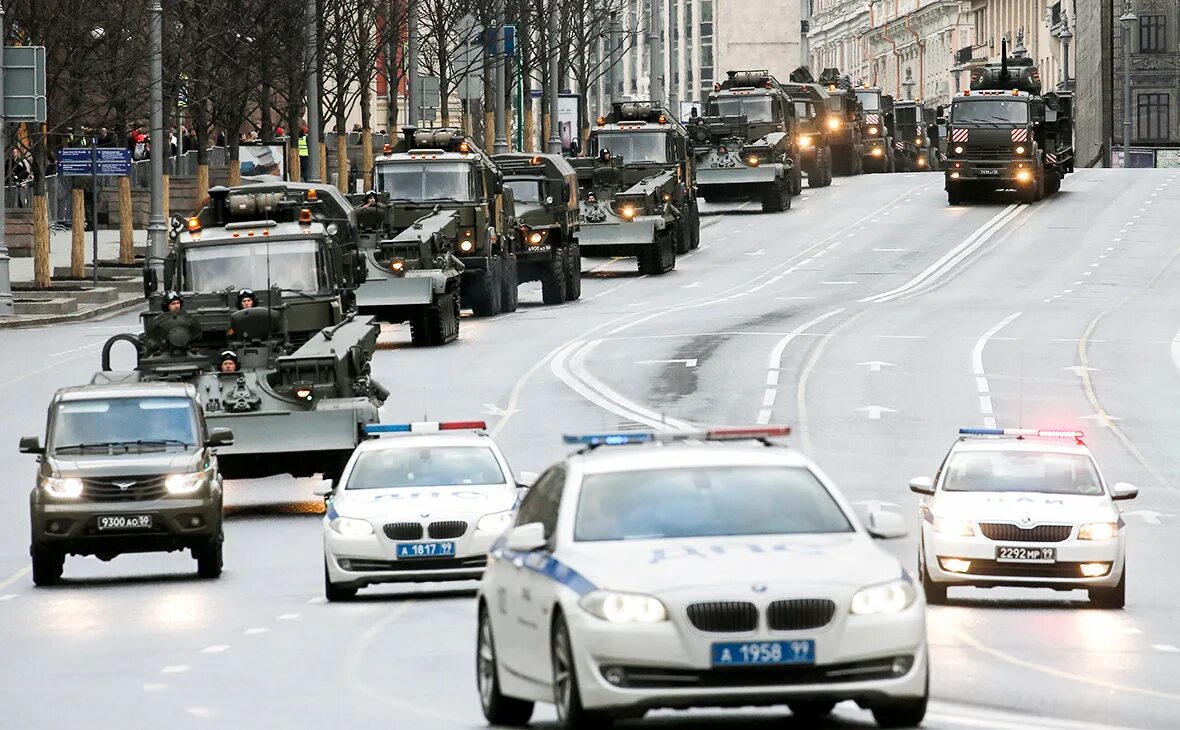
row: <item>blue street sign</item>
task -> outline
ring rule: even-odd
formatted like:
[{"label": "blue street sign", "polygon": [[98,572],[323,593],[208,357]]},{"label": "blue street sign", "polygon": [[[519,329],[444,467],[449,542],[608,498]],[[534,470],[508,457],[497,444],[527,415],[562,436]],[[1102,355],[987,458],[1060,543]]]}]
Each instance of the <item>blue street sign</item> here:
[{"label": "blue street sign", "polygon": [[97,176],[129,176],[132,171],[132,159],[131,151],[123,148],[63,148],[57,152],[57,165],[58,173],[64,176],[89,176],[96,173],[92,170],[92,159],[97,156]]},{"label": "blue street sign", "polygon": [[103,176],[129,176],[132,171],[132,166],[130,161],[122,162],[105,162],[100,160],[98,164],[98,175]]},{"label": "blue street sign", "polygon": [[59,159],[57,163],[57,168],[58,174],[66,177],[81,176],[91,176],[91,166],[89,162],[76,162],[66,161]]},{"label": "blue street sign", "polygon": [[505,25],[503,28],[503,34],[502,38],[503,46],[502,50],[505,56],[514,56],[516,48],[516,25]]},{"label": "blue street sign", "polygon": [[92,154],[90,148],[64,148],[58,151],[57,158],[60,162],[82,162],[89,164],[92,158]]}]

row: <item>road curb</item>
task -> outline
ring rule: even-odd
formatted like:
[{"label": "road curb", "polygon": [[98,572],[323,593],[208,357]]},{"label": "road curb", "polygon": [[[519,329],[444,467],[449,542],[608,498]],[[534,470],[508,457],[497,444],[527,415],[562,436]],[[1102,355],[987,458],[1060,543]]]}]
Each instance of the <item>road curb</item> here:
[{"label": "road curb", "polygon": [[30,328],[47,325],[78,322],[118,312],[146,302],[141,296],[136,295],[98,306],[67,314],[39,316],[13,317],[0,318],[0,330]]}]

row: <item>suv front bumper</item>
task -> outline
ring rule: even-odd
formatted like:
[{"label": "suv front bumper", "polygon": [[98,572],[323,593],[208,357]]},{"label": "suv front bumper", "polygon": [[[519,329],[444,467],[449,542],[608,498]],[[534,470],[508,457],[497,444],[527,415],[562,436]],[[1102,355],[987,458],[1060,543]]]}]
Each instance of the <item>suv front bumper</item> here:
[{"label": "suv front bumper", "polygon": [[[171,498],[147,501],[105,502],[43,502],[35,504],[31,515],[33,543],[57,548],[74,555],[104,555],[137,552],[152,552],[188,549],[199,545],[220,532],[222,527],[222,499],[218,497],[192,498]],[[100,530],[100,517],[136,517],[147,516],[151,518],[150,528]]]}]

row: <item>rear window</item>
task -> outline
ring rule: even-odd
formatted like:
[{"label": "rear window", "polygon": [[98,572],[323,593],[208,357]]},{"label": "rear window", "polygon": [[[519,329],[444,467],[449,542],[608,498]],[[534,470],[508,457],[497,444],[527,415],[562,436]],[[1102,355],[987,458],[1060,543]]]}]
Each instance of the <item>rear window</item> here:
[{"label": "rear window", "polygon": [[1088,455],[1044,452],[962,451],[952,455],[947,465],[942,488],[946,492],[1023,492],[1086,495],[1102,495],[1104,490],[1092,460]]},{"label": "rear window", "polygon": [[441,446],[435,447],[382,449],[362,452],[357,458],[345,487],[349,490],[457,486],[502,485],[507,481],[492,449],[483,447]]}]

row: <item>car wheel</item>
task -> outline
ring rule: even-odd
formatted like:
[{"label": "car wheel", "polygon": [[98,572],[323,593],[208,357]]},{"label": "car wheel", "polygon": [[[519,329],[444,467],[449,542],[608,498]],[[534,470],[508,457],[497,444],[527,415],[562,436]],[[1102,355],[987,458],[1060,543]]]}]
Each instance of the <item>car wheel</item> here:
[{"label": "car wheel", "polygon": [[554,702],[559,720],[565,727],[577,730],[609,730],[613,725],[613,720],[610,716],[588,711],[582,706],[576,671],[574,656],[567,626],[560,612],[554,619],[551,641],[551,660],[553,675]]},{"label": "car wheel", "polygon": [[535,703],[501,695],[496,664],[495,649],[490,620],[485,606],[481,605],[479,611],[476,663],[477,683],[482,711],[488,722],[494,725],[525,726],[533,714]]},{"label": "car wheel", "polygon": [[1112,588],[1093,588],[1088,590],[1088,595],[1091,602],[1097,607],[1107,609],[1121,609],[1125,607],[1125,587],[1126,569],[1124,565],[1124,570],[1116,586]]},{"label": "car wheel", "polygon": [[548,261],[543,266],[541,274],[542,294],[543,303],[549,305],[558,305],[563,303],[567,300],[566,273],[566,248],[559,246],[552,249]]},{"label": "car wheel", "polygon": [[478,317],[489,317],[500,313],[502,260],[499,256],[494,256],[488,259],[488,269],[471,277],[468,298],[474,315]]},{"label": "car wheel", "polygon": [[577,301],[581,295],[581,260],[579,244],[575,241],[568,245],[565,258],[565,284],[567,301]]},{"label": "car wheel", "polygon": [[519,285],[516,258],[510,255],[505,255],[502,262],[501,273],[501,313],[507,313],[516,312],[518,304],[518,289]]},{"label": "car wheel", "polygon": [[356,596],[358,589],[354,587],[346,587],[335,584],[331,581],[326,562],[325,563],[324,570],[325,598],[330,602],[340,602],[350,600]]},{"label": "car wheel", "polygon": [[928,605],[945,605],[947,601],[947,586],[943,584],[939,584],[934,582],[929,575],[925,558],[924,544],[920,544],[919,567],[919,575],[926,600]]},{"label": "car wheel", "polygon": [[837,703],[833,700],[816,699],[814,700],[799,700],[788,702],[787,705],[793,715],[799,719],[805,721],[814,721],[819,720],[829,715],[833,710]]},{"label": "car wheel", "polygon": [[60,579],[64,570],[65,554],[60,550],[53,548],[34,544],[30,550],[32,561],[32,580],[36,586],[45,586],[52,585]]},{"label": "car wheel", "polygon": [[204,543],[193,548],[193,556],[197,562],[197,572],[199,577],[205,579],[219,578],[223,569],[223,534],[219,531],[216,535],[209,537]]},{"label": "car wheel", "polygon": [[880,728],[914,728],[919,727],[926,715],[929,695],[929,669],[927,664],[927,670],[924,693],[919,697],[893,701],[889,703],[872,709],[874,719]]}]

